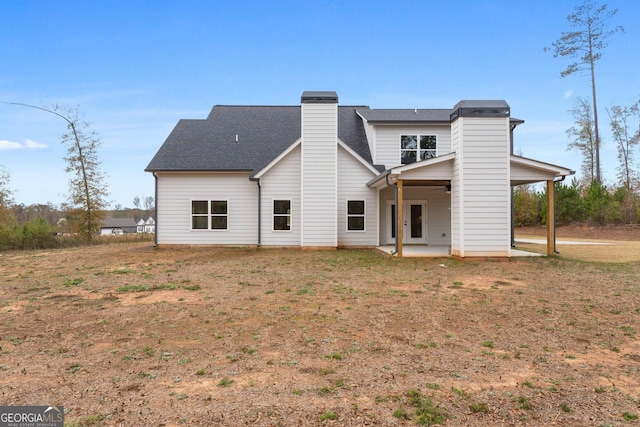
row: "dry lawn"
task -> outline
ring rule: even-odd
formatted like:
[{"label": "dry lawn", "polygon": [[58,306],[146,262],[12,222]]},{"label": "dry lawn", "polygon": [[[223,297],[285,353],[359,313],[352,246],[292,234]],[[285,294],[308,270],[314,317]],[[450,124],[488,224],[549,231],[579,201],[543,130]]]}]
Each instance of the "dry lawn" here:
[{"label": "dry lawn", "polygon": [[[556,249],[563,258],[587,261],[622,263],[640,261],[640,225],[598,227],[590,226],[573,226],[559,227],[556,233],[557,239]],[[546,239],[546,228],[540,227],[518,228],[516,235],[517,248],[524,250],[546,254],[546,241],[542,244],[520,243],[517,239]]]},{"label": "dry lawn", "polygon": [[637,425],[640,408],[640,257],[628,262],[586,262],[562,256],[522,258],[510,260],[393,259],[374,250],[313,252],[300,250],[192,248],[155,249],[147,242],[65,250],[3,253],[0,259],[0,405],[64,405],[68,426],[112,425],[141,426],[316,426],[410,426],[431,421],[450,426],[604,426]]}]

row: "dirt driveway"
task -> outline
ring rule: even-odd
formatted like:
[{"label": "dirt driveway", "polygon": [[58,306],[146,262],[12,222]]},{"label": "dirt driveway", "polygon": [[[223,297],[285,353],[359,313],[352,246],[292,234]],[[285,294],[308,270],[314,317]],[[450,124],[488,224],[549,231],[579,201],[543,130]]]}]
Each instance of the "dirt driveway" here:
[{"label": "dirt driveway", "polygon": [[452,426],[524,425],[589,426],[635,425],[640,414],[640,262],[592,263],[562,257],[531,257],[510,260],[395,259],[371,250],[310,251],[244,248],[227,249],[205,248],[155,249],[146,242],[64,250],[2,253],[0,262],[0,403],[4,405],[64,405],[68,425],[185,426],[317,426],[409,426],[430,421]]}]

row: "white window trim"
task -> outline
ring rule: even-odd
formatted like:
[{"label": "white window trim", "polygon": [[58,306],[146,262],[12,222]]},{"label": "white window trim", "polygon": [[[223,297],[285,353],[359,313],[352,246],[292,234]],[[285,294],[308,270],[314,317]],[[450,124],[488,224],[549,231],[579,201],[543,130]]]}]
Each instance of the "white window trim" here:
[{"label": "white window trim", "polygon": [[[433,157],[437,157],[438,149],[438,134],[424,134],[416,133],[418,134],[402,133],[399,138],[399,158],[400,164],[404,165],[411,164],[411,163],[402,163],[402,153],[405,151],[415,151],[416,156],[416,160],[412,163],[416,163],[426,159],[420,159],[420,139],[425,136],[434,137],[436,140],[436,148],[432,150],[435,152]],[[416,149],[412,150],[408,149],[402,149],[402,136],[416,136],[417,139],[416,144]],[[427,149],[430,151],[433,149]]]},{"label": "white window trim", "polygon": [[[345,224],[346,232],[351,233],[362,233],[366,232],[367,226],[366,214],[367,210],[367,204],[365,199],[359,199],[353,198],[355,199],[347,199],[345,209],[346,222]],[[362,230],[353,230],[349,229],[349,217],[362,217],[364,221],[364,226]],[[364,214],[349,214],[349,202],[363,202],[364,206]]]},{"label": "white window trim", "polygon": [[[229,199],[215,199],[195,198],[190,200],[190,228],[189,228],[191,232],[228,232],[230,228]],[[224,214],[215,214],[211,213],[211,202],[226,202],[227,206],[227,213],[223,215]],[[227,227],[223,229],[218,228],[216,229],[211,228],[212,224],[212,220],[211,220],[213,216],[226,216],[227,220]],[[207,229],[197,229],[193,228],[193,216],[207,216]],[[196,201],[207,202],[207,214],[193,214],[193,202]]]},{"label": "white window trim", "polygon": [[[293,204],[292,199],[288,198],[273,198],[271,205],[271,224],[272,232],[281,233],[291,233],[293,230]],[[274,220],[276,216],[283,216],[281,217],[289,216],[289,230],[276,230],[274,227]],[[275,214],[274,210],[276,201],[289,201],[289,214]]]}]

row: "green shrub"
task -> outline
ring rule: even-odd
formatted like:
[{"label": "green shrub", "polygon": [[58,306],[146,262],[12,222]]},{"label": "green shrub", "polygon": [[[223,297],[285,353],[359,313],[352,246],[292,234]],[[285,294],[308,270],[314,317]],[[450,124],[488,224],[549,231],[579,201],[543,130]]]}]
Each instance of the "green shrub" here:
[{"label": "green shrub", "polygon": [[19,250],[42,249],[54,248],[58,246],[53,228],[44,219],[41,218],[30,221],[22,226],[15,224],[0,224],[0,250]]}]

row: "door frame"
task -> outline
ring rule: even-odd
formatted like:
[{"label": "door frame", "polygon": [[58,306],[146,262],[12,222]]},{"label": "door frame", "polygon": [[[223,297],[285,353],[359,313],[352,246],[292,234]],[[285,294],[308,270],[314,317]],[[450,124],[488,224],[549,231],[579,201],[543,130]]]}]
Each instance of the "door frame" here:
[{"label": "door frame", "polygon": [[[413,244],[424,245],[428,244],[427,215],[427,200],[403,200],[403,207],[403,244]],[[409,223],[411,212],[410,205],[422,205],[422,238],[411,238],[410,227]],[[395,200],[387,200],[385,209],[386,231],[386,244],[394,244],[396,237],[392,235],[395,228],[395,216],[392,210],[396,203]]]}]

